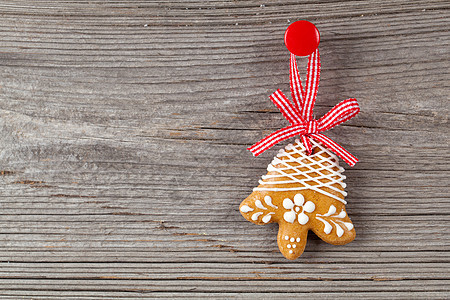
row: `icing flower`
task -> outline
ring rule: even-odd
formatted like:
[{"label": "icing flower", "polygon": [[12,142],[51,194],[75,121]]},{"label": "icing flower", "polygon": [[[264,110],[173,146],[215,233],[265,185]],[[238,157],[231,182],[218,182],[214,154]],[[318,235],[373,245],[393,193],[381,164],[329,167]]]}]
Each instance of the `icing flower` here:
[{"label": "icing flower", "polygon": [[307,201],[306,203],[303,195],[299,193],[294,196],[294,203],[291,199],[287,198],[283,200],[283,207],[289,211],[284,213],[283,217],[286,222],[293,223],[297,216],[298,221],[301,225],[305,225],[309,221],[309,217],[304,212],[312,213],[315,209],[315,204],[311,201]]}]

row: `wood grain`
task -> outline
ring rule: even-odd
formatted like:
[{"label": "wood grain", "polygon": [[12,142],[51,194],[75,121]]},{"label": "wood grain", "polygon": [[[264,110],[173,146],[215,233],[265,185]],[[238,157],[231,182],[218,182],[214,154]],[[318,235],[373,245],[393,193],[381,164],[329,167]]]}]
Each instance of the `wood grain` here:
[{"label": "wood grain", "polygon": [[[446,1],[193,1],[16,1],[0,1],[0,299],[43,299],[232,298],[389,299],[443,299],[449,297],[450,240],[448,236],[450,216],[449,89],[450,4]],[[255,226],[241,218],[237,205],[249,194],[279,146],[254,159],[245,148],[272,131],[285,126],[285,121],[267,97],[277,88],[288,91],[288,57],[282,36],[289,23],[303,18],[315,23],[321,32],[322,77],[315,113],[319,116],[347,97],[357,97],[363,111],[357,117],[328,133],[362,160],[356,167],[346,171],[349,196],[347,208],[357,230],[356,240],[345,246],[330,246],[311,234],[304,255],[293,263],[284,259],[276,247],[276,226]]]}]

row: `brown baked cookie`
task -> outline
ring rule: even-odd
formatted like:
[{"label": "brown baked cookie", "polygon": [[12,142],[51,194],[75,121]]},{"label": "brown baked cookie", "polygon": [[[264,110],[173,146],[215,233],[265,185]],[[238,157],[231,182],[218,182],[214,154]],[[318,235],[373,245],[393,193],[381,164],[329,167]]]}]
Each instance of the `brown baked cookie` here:
[{"label": "brown baked cookie", "polygon": [[339,166],[337,157],[321,144],[312,140],[313,146],[313,151],[311,155],[307,155],[304,146],[297,139],[295,145],[290,144],[285,149],[280,151],[268,167],[268,172],[259,182],[259,186],[254,189],[253,193],[241,203],[240,210],[245,219],[259,225],[275,222],[279,224],[278,245],[281,252],[287,259],[296,259],[303,253],[306,243],[308,230],[311,230],[324,241],[335,245],[341,245],[351,242],[355,237],[355,231],[345,209],[346,202],[343,198],[346,196],[343,169]]}]

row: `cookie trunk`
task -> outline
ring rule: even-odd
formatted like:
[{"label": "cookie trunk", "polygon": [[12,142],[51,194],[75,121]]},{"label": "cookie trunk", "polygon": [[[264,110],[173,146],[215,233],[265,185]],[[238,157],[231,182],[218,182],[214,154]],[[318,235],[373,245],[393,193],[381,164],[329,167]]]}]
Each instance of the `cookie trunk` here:
[{"label": "cookie trunk", "polygon": [[282,253],[284,257],[290,260],[293,260],[299,257],[304,251],[306,245],[308,229],[304,226],[300,226],[296,224],[284,223],[280,223],[277,237],[277,241],[280,252]]}]

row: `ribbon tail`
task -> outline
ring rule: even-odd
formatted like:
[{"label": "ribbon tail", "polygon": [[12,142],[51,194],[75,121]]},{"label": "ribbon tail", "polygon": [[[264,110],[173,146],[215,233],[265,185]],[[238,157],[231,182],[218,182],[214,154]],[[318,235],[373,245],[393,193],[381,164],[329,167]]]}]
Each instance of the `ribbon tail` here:
[{"label": "ribbon tail", "polygon": [[311,155],[312,151],[312,145],[308,137],[304,135],[301,136],[301,141],[302,143],[305,147],[305,152],[306,150],[307,155]]},{"label": "ribbon tail", "polygon": [[246,150],[251,151],[254,156],[258,156],[276,144],[282,141],[299,134],[304,133],[304,125],[292,125],[283,128],[274,132],[253,145]]},{"label": "ribbon tail", "polygon": [[341,146],[329,138],[322,134],[311,134],[310,136],[315,139],[321,142],[328,148],[345,161],[348,165],[352,167],[359,161],[356,157],[346,150]]},{"label": "ribbon tail", "polygon": [[300,112],[303,105],[304,100],[304,91],[302,86],[301,79],[299,73],[295,55],[291,53],[290,58],[290,89],[294,104],[298,111]]}]

